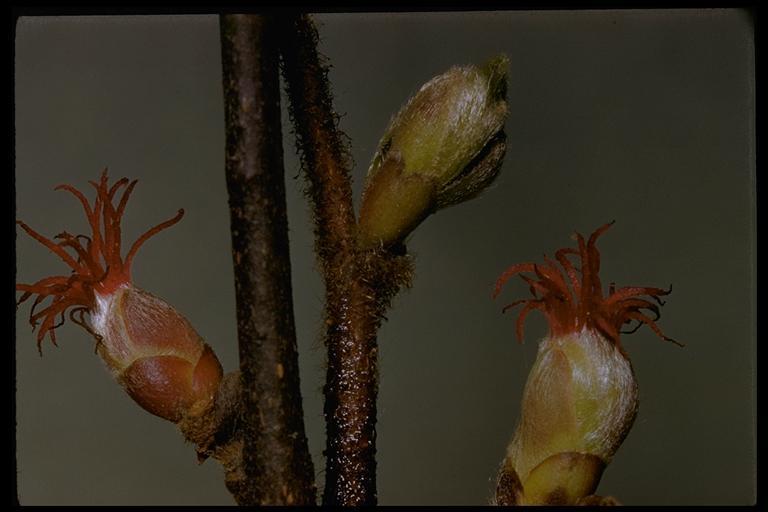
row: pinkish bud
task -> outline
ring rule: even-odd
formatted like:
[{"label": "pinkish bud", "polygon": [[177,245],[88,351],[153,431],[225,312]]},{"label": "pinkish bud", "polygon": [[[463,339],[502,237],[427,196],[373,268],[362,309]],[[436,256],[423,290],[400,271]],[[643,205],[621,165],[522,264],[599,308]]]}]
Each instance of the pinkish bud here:
[{"label": "pinkish bud", "polygon": [[209,401],[213,398],[222,376],[222,369],[212,350],[201,338],[185,318],[166,302],[140,289],[128,285],[107,296],[97,295],[97,307],[91,313],[90,323],[103,342],[98,345],[99,352],[124,386],[131,397],[143,407],[154,414],[172,421],[178,421],[185,410],[199,400]]},{"label": "pinkish bud", "polygon": [[[37,293],[30,315],[30,324],[38,328],[38,349],[47,333],[55,345],[55,328],[62,324],[67,311],[71,320],[83,327],[97,339],[97,351],[132,398],[149,412],[174,422],[178,422],[195,403],[212,401],[222,377],[222,368],[213,352],[182,315],[164,301],[134,286],[130,277],[131,262],[139,247],[152,236],[179,221],[183,215],[183,209],[173,218],[147,231],[130,248],[125,258],[121,256],[120,222],[129,197],[136,183],[123,178],[108,188],[106,169],[98,183],[90,182],[96,189],[97,195],[92,207],[80,191],[68,185],[57,186],[72,193],[83,204],[92,232],[90,236],[61,233],[55,242],[39,234],[19,220],[18,225],[58,256],[73,269],[71,275],[47,277],[33,284],[17,284],[16,289],[24,292],[19,304]],[[113,203],[117,190],[127,185],[116,208]],[[53,299],[47,307],[36,313],[35,309],[49,297]]]}]

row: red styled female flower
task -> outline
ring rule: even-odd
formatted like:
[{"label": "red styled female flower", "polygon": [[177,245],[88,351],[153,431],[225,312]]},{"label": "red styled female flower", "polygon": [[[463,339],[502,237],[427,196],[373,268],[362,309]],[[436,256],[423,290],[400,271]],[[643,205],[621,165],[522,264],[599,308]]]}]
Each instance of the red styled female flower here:
[{"label": "red styled female flower", "polygon": [[[519,275],[528,286],[533,297],[512,302],[504,310],[523,304],[516,323],[517,338],[522,342],[525,317],[534,309],[543,312],[549,322],[549,333],[540,343],[538,353],[524,390],[521,419],[508,449],[496,493],[504,504],[564,504],[588,503],[599,482],[602,472],[630,430],[637,412],[637,386],[630,362],[620,343],[621,326],[636,321],[637,325],[631,332],[646,324],[662,339],[678,343],[663,334],[657,324],[661,298],[672,291],[650,287],[610,287],[605,297],[599,276],[600,258],[595,242],[614,222],[599,227],[586,241],[580,234],[576,235],[577,247],[556,250],[555,257],[562,269],[545,256],[543,264],[525,263],[513,265],[501,275],[496,284],[494,298],[511,277]],[[578,268],[571,260],[572,255],[581,259]]]},{"label": "red styled female flower", "polygon": [[[29,318],[30,324],[37,329],[37,343],[42,355],[41,342],[47,334],[56,345],[55,329],[64,323],[65,315],[96,337],[98,352],[133,399],[151,413],[176,422],[194,405],[212,400],[222,376],[222,368],[214,353],[182,315],[164,301],[134,286],[130,274],[132,260],[143,243],[159,232],[177,223],[184,215],[181,209],[176,216],[148,230],[135,241],[123,258],[121,254],[121,221],[129,198],[137,182],[124,178],[109,186],[106,168],[98,182],[89,182],[96,190],[96,197],[92,205],[81,191],[67,184],[55,187],[72,193],[82,204],[91,229],[91,236],[61,233],[55,237],[57,243],[41,235],[21,221],[16,221],[27,233],[61,258],[72,270],[71,274],[43,278],[33,284],[17,284],[16,289],[23,292],[18,305],[35,295]],[[52,301],[40,311],[35,310],[49,297]],[[119,201],[115,198],[124,186]]]},{"label": "red styled female flower", "polygon": [[[545,256],[543,264],[523,263],[510,266],[498,279],[494,291],[494,298],[499,294],[504,284],[515,275],[519,275],[529,286],[534,299],[521,299],[505,306],[504,311],[521,304],[525,304],[517,319],[516,332],[518,339],[522,343],[524,322],[527,314],[534,309],[542,311],[548,320],[551,336],[560,336],[587,328],[597,331],[620,348],[620,328],[633,320],[638,322],[637,327],[628,333],[635,332],[642,324],[646,324],[663,340],[678,343],[664,335],[655,322],[661,316],[657,305],[665,305],[659,297],[670,294],[671,290],[648,287],[624,287],[617,290],[612,282],[607,297],[603,297],[602,287],[599,275],[600,254],[596,247],[597,238],[613,225],[613,221],[598,228],[586,242],[581,234],[575,234],[579,248],[561,248],[555,252],[555,257],[565,270],[565,276],[552,260]],[[569,259],[568,255],[577,255],[581,261],[581,280],[577,274],[577,270]],[[641,311],[648,310],[654,314],[654,319]],[[526,276],[521,273],[534,273],[537,279]],[[640,297],[649,296],[656,304]],[[568,287],[566,277],[572,288],[572,293]]]}]

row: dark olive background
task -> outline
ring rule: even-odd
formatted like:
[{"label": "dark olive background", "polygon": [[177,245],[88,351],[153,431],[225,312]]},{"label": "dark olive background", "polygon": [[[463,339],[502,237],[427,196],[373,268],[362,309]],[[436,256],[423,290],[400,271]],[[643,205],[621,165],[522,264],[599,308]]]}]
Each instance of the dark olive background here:
[{"label": "dark olive background", "polygon": [[[353,141],[355,196],[389,116],[424,82],[455,64],[480,63],[502,51],[510,58],[508,149],[501,177],[480,198],[430,217],[409,239],[417,270],[413,288],[398,297],[380,334],[379,495],[381,504],[487,504],[495,471],[517,420],[523,384],[546,326],[541,316],[531,315],[523,346],[514,341],[514,316],[500,314],[501,304],[528,293],[522,282],[510,284],[499,302],[489,298],[494,280],[511,263],[534,260],[570,244],[573,231],[585,233],[614,218],[617,224],[600,240],[603,283],[674,287],[659,324],[670,335],[688,344],[684,350],[659,340],[647,327],[623,339],[639,381],[641,406],[635,426],[604,475],[598,493],[617,496],[625,504],[749,504],[755,501],[755,279],[754,56],[752,21],[745,12],[724,10],[383,14],[326,14],[318,17],[341,124]],[[64,181],[84,189],[108,165],[112,177],[140,178],[124,221],[126,241],[185,207],[184,221],[145,244],[135,260],[134,282],[182,310],[216,351],[227,371],[237,367],[236,336],[226,188],[223,167],[224,134],[218,21],[215,16],[22,18],[17,25],[15,75],[17,217],[50,236],[64,229],[83,233],[86,225],[78,202],[52,187]],[[17,429],[18,497],[23,504],[233,504],[216,461],[197,466],[194,453],[171,424],[140,410],[111,379],[84,330],[69,324],[59,329],[59,349],[46,342],[40,359],[24,305],[17,311]],[[319,482],[323,477],[324,424],[322,417],[323,348],[318,340],[323,294],[312,250],[311,224],[286,116],[284,127],[294,293],[306,424]],[[67,271],[63,263],[17,229],[17,281],[26,282]]]}]

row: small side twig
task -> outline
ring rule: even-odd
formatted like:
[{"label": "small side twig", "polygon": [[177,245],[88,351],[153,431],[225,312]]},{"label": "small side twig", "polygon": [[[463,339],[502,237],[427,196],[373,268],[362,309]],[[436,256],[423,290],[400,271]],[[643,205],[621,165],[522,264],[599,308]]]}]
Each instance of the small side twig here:
[{"label": "small side twig", "polygon": [[243,469],[245,485],[239,486],[235,497],[240,505],[285,504],[315,504],[314,473],[304,428],[292,300],[280,119],[278,57],[274,21],[264,16],[250,15],[223,15],[220,20],[226,125],[226,172],[229,197],[235,278],[241,381],[240,427],[243,444]]},{"label": "small side twig", "polygon": [[225,484],[237,501],[239,496],[245,495],[247,482],[243,468],[243,442],[239,429],[240,423],[238,419],[241,409],[241,381],[239,371],[225,374],[214,400],[200,407],[193,407],[178,424],[179,429],[188,441],[195,444],[199,463],[210,457],[218,461],[225,471]]}]

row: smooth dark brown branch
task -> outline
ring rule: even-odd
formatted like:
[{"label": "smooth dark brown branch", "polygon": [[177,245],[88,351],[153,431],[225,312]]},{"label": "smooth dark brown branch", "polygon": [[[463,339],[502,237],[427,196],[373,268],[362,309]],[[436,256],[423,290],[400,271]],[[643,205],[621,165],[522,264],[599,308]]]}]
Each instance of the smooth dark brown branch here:
[{"label": "smooth dark brown branch", "polygon": [[316,497],[313,468],[304,427],[293,311],[280,118],[279,62],[275,21],[260,15],[222,15],[220,21],[226,125],[226,175],[229,198],[235,279],[241,384],[241,431],[243,442],[243,470],[245,483],[235,497],[240,505],[287,504],[315,504]]},{"label": "smooth dark brown branch", "polygon": [[337,121],[327,80],[327,69],[317,52],[317,31],[307,15],[281,20],[281,52],[283,59],[283,75],[286,81],[297,145],[308,181],[316,228],[316,249],[323,272],[326,292],[325,333],[328,354],[325,392],[326,444],[326,480],[323,505],[376,505],[376,444],[377,351],[376,334],[380,319],[377,295],[364,275],[362,259],[356,250],[356,227],[349,173],[350,161]]}]

